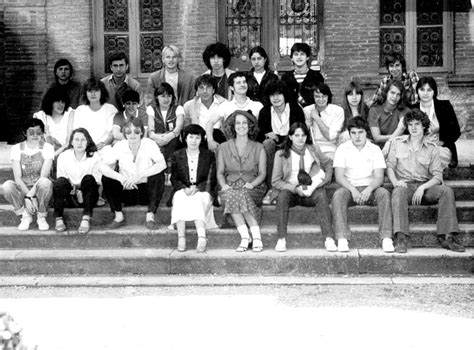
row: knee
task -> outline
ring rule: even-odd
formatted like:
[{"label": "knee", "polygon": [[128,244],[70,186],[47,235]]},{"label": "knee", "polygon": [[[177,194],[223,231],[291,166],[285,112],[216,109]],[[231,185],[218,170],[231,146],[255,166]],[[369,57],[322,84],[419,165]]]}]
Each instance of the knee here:
[{"label": "knee", "polygon": [[53,186],[53,184],[51,180],[43,177],[39,179],[37,183],[37,189],[39,190],[43,190],[47,191],[52,190]]},{"label": "knee", "polygon": [[274,140],[270,139],[267,139],[263,141],[263,146],[268,156],[275,153],[276,144]]},{"label": "knee", "polygon": [[455,199],[454,192],[452,188],[448,186],[444,185],[441,186],[442,190],[441,196],[449,199],[454,201]]},{"label": "knee", "polygon": [[390,193],[387,189],[380,187],[377,191],[376,196],[377,194],[377,200],[380,201],[390,201]]},{"label": "knee", "polygon": [[335,204],[341,203],[345,201],[348,201],[350,195],[351,195],[349,190],[343,187],[336,189],[332,198],[332,203]]},{"label": "knee", "polygon": [[2,186],[3,191],[4,195],[6,193],[10,193],[16,189],[16,185],[15,182],[11,180],[7,180]]},{"label": "knee", "polygon": [[97,185],[95,178],[92,175],[88,174],[89,175],[85,175],[81,181],[81,188],[85,186],[89,186],[88,187]]}]

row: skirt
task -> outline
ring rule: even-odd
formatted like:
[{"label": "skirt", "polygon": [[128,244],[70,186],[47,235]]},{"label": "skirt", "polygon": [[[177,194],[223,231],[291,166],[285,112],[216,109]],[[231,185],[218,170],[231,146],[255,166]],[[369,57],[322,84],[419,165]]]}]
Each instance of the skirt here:
[{"label": "skirt", "polygon": [[224,208],[224,214],[239,214],[250,213],[255,218],[259,218],[259,211],[258,206],[260,206],[267,189],[265,182],[252,189],[243,188],[245,182],[241,179],[239,179],[230,184],[231,189],[224,191],[219,191],[219,195]]},{"label": "skirt", "polygon": [[186,195],[183,188],[174,194],[173,199],[173,203],[171,213],[171,224],[175,224],[179,221],[193,221],[197,220],[204,221],[206,225],[206,229],[212,229],[218,227],[214,219],[213,200],[211,196],[208,192],[198,192],[191,196]]}]

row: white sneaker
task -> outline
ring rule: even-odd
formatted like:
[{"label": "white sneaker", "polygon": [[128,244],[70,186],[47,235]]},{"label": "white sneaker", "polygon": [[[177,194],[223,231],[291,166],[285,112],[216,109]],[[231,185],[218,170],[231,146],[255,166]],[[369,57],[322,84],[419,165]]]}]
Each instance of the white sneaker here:
[{"label": "white sneaker", "polygon": [[394,248],[392,239],[390,238],[384,238],[382,241],[382,247],[383,251],[387,253],[391,253],[394,252]]},{"label": "white sneaker", "polygon": [[337,251],[337,247],[333,238],[329,237],[327,237],[324,244],[327,251],[330,252],[335,252]]},{"label": "white sneaker", "polygon": [[38,229],[41,231],[45,231],[49,229],[49,226],[47,222],[45,217],[39,217],[38,215],[37,221]]},{"label": "white sneaker", "polygon": [[347,252],[349,251],[349,247],[347,239],[343,238],[339,239],[338,240],[338,245],[337,250],[340,252]]},{"label": "white sneaker", "polygon": [[275,247],[275,251],[280,252],[285,252],[286,250],[286,238],[279,238]]},{"label": "white sneaker", "polygon": [[25,212],[22,214],[22,218],[18,228],[19,231],[24,231],[28,230],[30,225],[33,221],[33,219],[31,215]]}]

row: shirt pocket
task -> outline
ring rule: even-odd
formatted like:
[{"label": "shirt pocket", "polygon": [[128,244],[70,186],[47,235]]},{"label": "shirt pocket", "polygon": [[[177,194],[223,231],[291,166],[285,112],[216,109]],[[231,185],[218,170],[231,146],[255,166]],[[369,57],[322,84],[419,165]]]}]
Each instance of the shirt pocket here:
[{"label": "shirt pocket", "polygon": [[427,171],[429,170],[430,162],[430,158],[425,155],[417,155],[416,158],[417,162],[421,168],[425,169]]}]

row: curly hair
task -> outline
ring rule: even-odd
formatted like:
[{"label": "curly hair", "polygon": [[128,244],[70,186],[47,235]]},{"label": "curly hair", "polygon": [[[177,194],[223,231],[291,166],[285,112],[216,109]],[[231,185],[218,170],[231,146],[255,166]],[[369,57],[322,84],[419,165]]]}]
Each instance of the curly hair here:
[{"label": "curly hair", "polygon": [[224,123],[224,133],[228,140],[236,137],[235,125],[237,115],[241,115],[247,118],[248,124],[248,135],[249,139],[254,140],[257,138],[258,132],[258,125],[257,120],[250,110],[248,111],[241,110],[237,110],[228,116]]},{"label": "curly hair", "polygon": [[89,133],[87,129],[83,128],[78,128],[74,130],[73,131],[70,137],[67,149],[72,149],[73,147],[72,143],[73,141],[74,135],[77,133],[82,133],[86,139],[87,140],[87,144],[85,152],[86,152],[86,157],[89,158],[93,156],[93,153],[97,151],[97,147]]},{"label": "curly hair", "polygon": [[48,89],[42,100],[41,105],[41,110],[47,115],[52,116],[54,102],[58,102],[61,101],[65,104],[63,113],[68,110],[70,101],[69,102],[69,97],[65,89],[58,86],[54,86]]},{"label": "curly hair", "polygon": [[213,88],[215,92],[217,89],[217,83],[216,79],[209,74],[204,74],[196,78],[195,82],[194,87],[196,91],[198,90],[199,86],[209,86]]},{"label": "curly hair", "polygon": [[83,85],[82,89],[83,101],[85,101],[87,105],[91,104],[87,97],[87,91],[100,91],[101,94],[100,99],[100,104],[102,105],[108,101],[109,97],[109,95],[104,83],[100,80],[94,77],[88,79]]},{"label": "curly hair", "polygon": [[223,58],[223,65],[225,69],[229,66],[231,59],[231,53],[228,47],[224,44],[220,42],[215,42],[217,43],[210,44],[206,47],[202,55],[203,61],[208,69],[212,70],[212,67],[210,63],[210,58],[216,55],[219,57]]},{"label": "curly hair", "polygon": [[406,61],[404,57],[400,54],[395,52],[390,52],[385,58],[385,65],[387,70],[389,69],[389,65],[391,64],[395,64],[397,60],[398,61],[401,63],[402,67],[402,72],[405,73],[406,73]]},{"label": "curly hair", "polygon": [[297,129],[301,129],[306,136],[307,136],[305,144],[309,145],[313,144],[310,131],[306,124],[302,122],[294,122],[290,127],[288,134],[285,138],[285,139],[283,143],[281,157],[288,158],[290,157],[291,153],[292,141],[289,136],[293,136],[295,133]]},{"label": "curly hair", "polygon": [[403,120],[403,124],[408,131],[408,126],[410,122],[414,121],[418,121],[422,123],[424,135],[428,135],[430,126],[430,121],[428,115],[422,111],[418,109],[413,109],[408,112],[405,116]]}]

